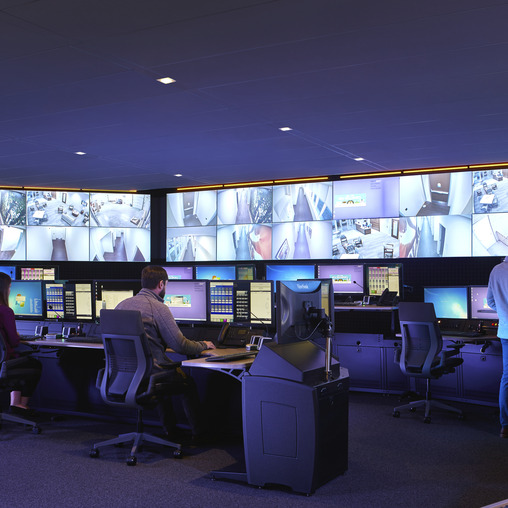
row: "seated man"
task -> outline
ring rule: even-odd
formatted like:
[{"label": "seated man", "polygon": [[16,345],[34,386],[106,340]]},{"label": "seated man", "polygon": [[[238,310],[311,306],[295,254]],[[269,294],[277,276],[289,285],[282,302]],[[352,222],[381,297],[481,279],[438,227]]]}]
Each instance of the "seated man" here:
[{"label": "seated man", "polygon": [[[177,353],[185,355],[196,355],[207,349],[215,349],[214,343],[207,341],[192,341],[187,339],[179,329],[169,308],[163,303],[168,276],[166,271],[160,266],[148,266],[143,269],[141,276],[142,289],[138,294],[119,303],[116,308],[120,310],[136,310],[140,311],[153,358],[153,365],[152,372],[160,372],[171,367],[172,362],[165,353],[166,349],[170,348]],[[192,378],[184,373],[181,369],[176,369],[174,383],[181,393],[183,406],[192,431],[194,441],[198,441],[203,433],[203,429],[198,415],[199,401],[195,384]],[[173,439],[176,425],[170,394],[158,405],[159,416],[168,438]]]}]

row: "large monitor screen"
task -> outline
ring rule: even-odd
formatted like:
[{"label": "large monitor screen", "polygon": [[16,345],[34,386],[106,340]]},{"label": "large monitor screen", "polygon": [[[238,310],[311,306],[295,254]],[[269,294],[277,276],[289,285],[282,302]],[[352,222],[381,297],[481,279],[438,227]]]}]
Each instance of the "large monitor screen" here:
[{"label": "large monitor screen", "polygon": [[166,287],[166,291],[164,301],[171,311],[176,321],[206,321],[207,317],[207,281],[181,280],[168,280]]},{"label": "large monitor screen", "polygon": [[39,281],[12,281],[11,285],[11,289],[9,297],[9,305],[17,317],[32,318],[43,318],[43,300],[42,283]]},{"label": "large monitor screen", "polygon": [[367,291],[369,296],[380,296],[386,288],[387,289],[397,293],[397,296],[401,297],[403,284],[402,273],[402,264],[377,264],[375,265],[366,265]]},{"label": "large monitor screen", "polygon": [[315,276],[315,265],[299,265],[281,264],[279,265],[266,265],[266,280],[270,280],[274,282],[274,289],[276,286],[276,281],[295,281],[299,279],[313,279]]},{"label": "large monitor screen", "polygon": [[214,322],[227,322],[260,324],[267,325],[271,325],[273,320],[273,283],[270,281],[253,281],[237,280],[235,281],[210,281],[209,308],[209,321]]},{"label": "large monitor screen", "polygon": [[424,287],[424,301],[427,303],[434,303],[436,317],[439,319],[468,319],[468,287]]},{"label": "large monitor screen", "polygon": [[319,279],[328,278],[332,279],[333,283],[333,292],[339,294],[348,294],[353,293],[360,294],[364,294],[364,266],[357,264],[337,264],[333,265],[317,265],[317,275]]},{"label": "large monitor screen", "polygon": [[470,286],[470,319],[495,320],[499,319],[497,312],[492,309],[487,303],[487,296],[488,286]]},{"label": "large monitor screen", "polygon": [[0,272],[4,273],[10,276],[11,280],[16,280],[16,267],[14,266],[0,266]]},{"label": "large monitor screen", "polygon": [[235,266],[205,265],[196,266],[196,279],[201,280],[234,280],[236,273]]},{"label": "large monitor screen", "polygon": [[99,318],[101,309],[115,309],[116,305],[122,301],[133,296],[138,293],[141,288],[141,283],[139,279],[134,280],[102,280],[94,282],[95,288],[95,316]]},{"label": "large monitor screen", "polygon": [[67,282],[64,286],[64,299],[65,319],[78,321],[85,320],[89,321],[93,319],[93,307],[92,290],[93,284],[89,281],[77,281],[75,282]]},{"label": "large monitor screen", "polygon": [[193,280],[193,266],[180,266],[176,265],[174,266],[162,266],[168,275],[169,280]]}]

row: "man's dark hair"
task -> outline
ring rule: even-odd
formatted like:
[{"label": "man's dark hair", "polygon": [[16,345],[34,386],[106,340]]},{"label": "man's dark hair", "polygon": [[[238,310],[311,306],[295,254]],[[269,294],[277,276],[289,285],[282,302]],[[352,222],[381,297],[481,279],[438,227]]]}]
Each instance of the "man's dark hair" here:
[{"label": "man's dark hair", "polygon": [[162,267],[153,265],[151,266],[147,266],[142,270],[141,279],[141,284],[142,288],[152,289],[156,288],[160,281],[167,281],[168,277],[167,273]]}]

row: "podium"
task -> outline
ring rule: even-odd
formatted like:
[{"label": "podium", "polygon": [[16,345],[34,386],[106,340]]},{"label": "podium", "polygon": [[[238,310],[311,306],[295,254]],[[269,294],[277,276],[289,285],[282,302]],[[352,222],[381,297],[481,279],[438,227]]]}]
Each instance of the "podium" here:
[{"label": "podium", "polygon": [[348,464],[348,400],[349,378],[347,369],[341,368],[336,359],[332,363],[332,380],[324,381],[325,354],[318,346],[308,341],[289,344],[264,344],[247,374],[242,379],[243,432],[246,467],[246,473],[240,474],[213,471],[212,476],[217,479],[222,478],[242,480],[252,485],[261,486],[271,484],[288,486],[296,492],[311,494],[320,486],[346,471]]}]

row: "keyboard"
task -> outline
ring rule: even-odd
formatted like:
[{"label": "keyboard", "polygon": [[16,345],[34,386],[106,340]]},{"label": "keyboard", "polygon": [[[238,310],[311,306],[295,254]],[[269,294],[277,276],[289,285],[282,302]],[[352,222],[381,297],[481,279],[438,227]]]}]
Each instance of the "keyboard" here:
[{"label": "keyboard", "polygon": [[467,337],[472,338],[477,337],[481,337],[483,334],[480,332],[476,331],[472,331],[450,330],[441,330],[441,334],[445,336]]},{"label": "keyboard", "polygon": [[256,355],[258,351],[252,351],[248,352],[247,351],[243,352],[235,353],[225,355],[215,356],[210,356],[205,358],[205,362],[224,362],[237,360],[252,357]]},{"label": "keyboard", "polygon": [[102,344],[102,339],[101,337],[91,336],[72,336],[64,340],[67,342],[72,343],[93,343]]},{"label": "keyboard", "polygon": [[25,341],[34,341],[40,339],[40,337],[35,336],[32,334],[29,335],[19,334],[20,340]]},{"label": "keyboard", "polygon": [[335,305],[336,307],[347,306],[351,306],[358,307],[362,306],[362,302],[336,302]]}]

